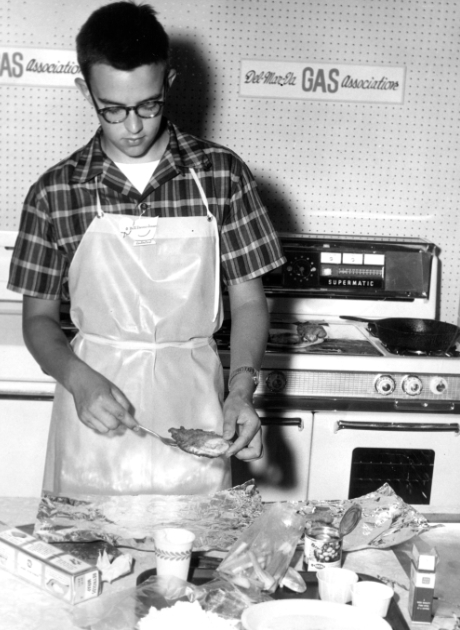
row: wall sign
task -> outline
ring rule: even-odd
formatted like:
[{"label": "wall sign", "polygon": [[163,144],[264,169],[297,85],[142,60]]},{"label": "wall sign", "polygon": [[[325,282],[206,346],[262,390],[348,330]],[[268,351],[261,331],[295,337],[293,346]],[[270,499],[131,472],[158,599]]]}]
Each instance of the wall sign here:
[{"label": "wall sign", "polygon": [[0,47],[0,85],[20,86],[55,87],[74,87],[74,78],[82,76],[77,61],[76,52],[71,50],[18,47]]},{"label": "wall sign", "polygon": [[280,98],[325,101],[345,101],[369,103],[381,103],[402,104],[404,100],[405,67],[321,63],[256,60],[241,60],[240,95],[245,97],[264,98]]}]

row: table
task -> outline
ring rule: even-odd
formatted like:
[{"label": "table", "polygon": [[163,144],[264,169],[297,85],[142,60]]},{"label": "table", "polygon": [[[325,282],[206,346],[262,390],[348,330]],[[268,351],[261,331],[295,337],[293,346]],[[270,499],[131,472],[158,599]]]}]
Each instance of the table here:
[{"label": "table", "polygon": [[[381,576],[395,582],[396,598],[403,614],[412,630],[454,630],[455,626],[454,613],[460,616],[460,523],[447,523],[434,527],[423,535],[424,540],[437,547],[440,558],[435,594],[438,598],[435,607],[435,617],[431,625],[412,624],[408,612],[408,591],[411,542],[405,543],[391,550],[379,550],[369,549],[345,554],[344,566],[352,570],[377,577]],[[73,607],[8,573],[0,570],[0,626],[6,630],[75,630],[76,626],[72,623],[71,614]],[[24,525],[35,522],[39,499],[15,498],[0,498],[0,527]],[[103,593],[115,593],[135,586],[136,578],[141,572],[154,566],[154,559],[150,553],[131,551],[134,558],[134,569],[131,574],[117,580],[111,584],[104,583]]]}]

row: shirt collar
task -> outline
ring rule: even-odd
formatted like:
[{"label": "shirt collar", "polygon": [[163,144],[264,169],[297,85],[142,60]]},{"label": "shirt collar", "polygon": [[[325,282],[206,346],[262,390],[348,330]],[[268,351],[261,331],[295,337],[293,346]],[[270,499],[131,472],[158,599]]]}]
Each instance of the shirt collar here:
[{"label": "shirt collar", "polygon": [[[169,166],[179,172],[183,172],[191,168],[207,170],[211,167],[210,161],[203,149],[203,143],[198,138],[180,131],[177,126],[167,120],[168,129],[170,137],[168,145],[160,163],[169,162]],[[112,160],[106,156],[102,150],[100,141],[103,129],[99,128],[89,143],[81,150],[76,167],[73,174],[73,181],[82,183],[93,179],[103,174],[113,166]]]}]

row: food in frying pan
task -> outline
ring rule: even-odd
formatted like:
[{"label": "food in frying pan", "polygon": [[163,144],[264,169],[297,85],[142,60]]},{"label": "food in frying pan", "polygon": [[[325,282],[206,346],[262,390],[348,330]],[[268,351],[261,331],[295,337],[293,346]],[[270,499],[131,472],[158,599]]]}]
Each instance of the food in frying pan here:
[{"label": "food in frying pan", "polygon": [[180,449],[191,454],[204,457],[213,458],[221,456],[227,451],[231,444],[221,436],[211,431],[206,431],[199,429],[186,429],[182,426],[178,429],[170,427],[169,431],[176,442]]}]

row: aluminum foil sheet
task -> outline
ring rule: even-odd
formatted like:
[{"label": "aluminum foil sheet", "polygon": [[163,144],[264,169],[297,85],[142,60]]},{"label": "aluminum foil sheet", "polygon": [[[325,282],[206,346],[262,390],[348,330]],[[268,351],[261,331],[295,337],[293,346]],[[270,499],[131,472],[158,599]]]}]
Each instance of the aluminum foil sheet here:
[{"label": "aluminum foil sheet", "polygon": [[160,527],[171,526],[184,527],[194,532],[196,536],[194,547],[195,551],[227,550],[239,536],[263,511],[262,500],[253,480],[209,496],[189,495],[143,495],[129,496],[81,495],[73,497],[62,497],[46,494],[41,499],[33,534],[50,543],[104,541],[116,547],[126,547],[154,551],[152,532]]},{"label": "aluminum foil sheet", "polygon": [[353,504],[358,504],[362,510],[361,518],[354,530],[343,537],[343,551],[353,551],[368,548],[377,548],[381,549],[395,546],[431,528],[426,518],[410,505],[405,503],[394,491],[389,484],[385,484],[373,492],[351,500],[323,501],[309,501],[304,504],[308,510],[329,512],[329,519],[334,526],[338,526],[345,511]]},{"label": "aluminum foil sheet", "polygon": [[[207,496],[184,495],[180,496],[168,495],[107,496],[83,495],[76,497],[60,497],[47,494],[42,496],[33,534],[48,542],[59,543],[104,541],[115,547],[130,547],[136,549],[154,551],[153,529],[166,526],[179,526],[192,530],[196,536],[194,547],[195,551],[228,550],[241,534],[264,510],[262,500],[254,482],[250,481],[242,485]],[[344,537],[343,544],[344,552],[368,548],[390,548],[432,528],[426,518],[411,506],[403,501],[387,483],[374,492],[351,500],[334,500],[294,502],[300,512],[316,517],[338,527],[343,515],[351,505],[358,504],[362,510],[361,517],[355,529]]]}]

